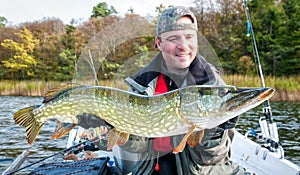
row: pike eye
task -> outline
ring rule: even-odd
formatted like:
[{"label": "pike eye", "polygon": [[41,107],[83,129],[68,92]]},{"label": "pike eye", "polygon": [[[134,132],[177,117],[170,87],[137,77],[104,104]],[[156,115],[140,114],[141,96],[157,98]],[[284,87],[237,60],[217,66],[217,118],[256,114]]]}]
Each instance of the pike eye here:
[{"label": "pike eye", "polygon": [[221,89],[219,89],[218,94],[221,98],[222,97],[226,95],[229,91],[227,91],[223,88]]}]

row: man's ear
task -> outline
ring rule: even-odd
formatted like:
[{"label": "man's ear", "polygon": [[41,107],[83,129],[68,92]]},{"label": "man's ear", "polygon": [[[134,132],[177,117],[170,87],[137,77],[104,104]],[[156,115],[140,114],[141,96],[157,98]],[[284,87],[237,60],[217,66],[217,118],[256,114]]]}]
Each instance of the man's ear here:
[{"label": "man's ear", "polygon": [[155,39],[155,48],[156,48],[161,51],[161,46],[160,43],[161,45],[161,40],[157,37]]}]

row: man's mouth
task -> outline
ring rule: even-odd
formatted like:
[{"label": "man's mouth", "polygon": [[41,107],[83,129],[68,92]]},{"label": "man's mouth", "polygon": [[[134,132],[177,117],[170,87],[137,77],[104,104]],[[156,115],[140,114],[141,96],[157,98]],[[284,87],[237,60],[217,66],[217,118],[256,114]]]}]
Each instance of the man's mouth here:
[{"label": "man's mouth", "polygon": [[183,58],[189,57],[189,54],[187,53],[182,53],[180,54],[176,54],[176,57]]}]

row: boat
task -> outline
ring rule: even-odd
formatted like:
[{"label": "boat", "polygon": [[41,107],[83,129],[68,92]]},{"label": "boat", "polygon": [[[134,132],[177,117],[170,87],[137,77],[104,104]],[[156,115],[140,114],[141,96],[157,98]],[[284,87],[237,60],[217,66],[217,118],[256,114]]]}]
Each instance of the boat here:
[{"label": "boat", "polygon": [[291,175],[300,175],[300,167],[296,165],[288,160],[284,158],[284,150],[280,145],[275,151],[271,151],[267,148],[255,142],[238,132],[235,132],[235,134],[232,145],[231,149],[232,155],[231,159],[243,167],[252,174],[261,175],[284,175],[282,174]]},{"label": "boat", "polygon": [[[231,148],[231,160],[237,163],[246,169],[246,171],[251,173],[253,175],[300,175],[300,167],[288,160],[284,156],[284,151],[282,147],[274,143],[273,145],[277,148],[268,148],[268,146],[259,144],[251,140],[249,132],[245,133],[244,135],[235,130],[235,136],[234,136]],[[85,129],[80,127],[73,129],[70,133],[68,141],[68,148],[72,147],[74,144],[78,144],[80,140],[78,136],[85,132]],[[109,151],[105,151],[101,150],[96,153],[101,157],[110,157],[113,166],[114,162],[113,155],[118,150]],[[264,143],[270,142],[271,145],[271,140]]]}]

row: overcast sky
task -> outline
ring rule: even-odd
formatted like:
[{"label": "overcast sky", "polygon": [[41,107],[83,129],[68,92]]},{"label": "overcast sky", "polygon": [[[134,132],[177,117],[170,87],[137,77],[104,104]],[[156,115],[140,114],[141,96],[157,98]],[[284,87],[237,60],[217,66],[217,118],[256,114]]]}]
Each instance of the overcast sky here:
[{"label": "overcast sky", "polygon": [[148,14],[152,15],[156,15],[155,8],[161,4],[165,6],[172,5],[193,6],[193,0],[105,0],[42,0],[0,0],[0,15],[6,18],[9,22],[9,24],[18,24],[24,22],[30,22],[43,19],[44,18],[57,18],[61,19],[64,23],[69,24],[71,19],[82,20],[87,20],[91,16],[93,7],[102,2],[106,2],[110,6],[114,6],[115,8],[121,15],[127,12],[130,7],[132,7],[135,13],[145,16]]}]

